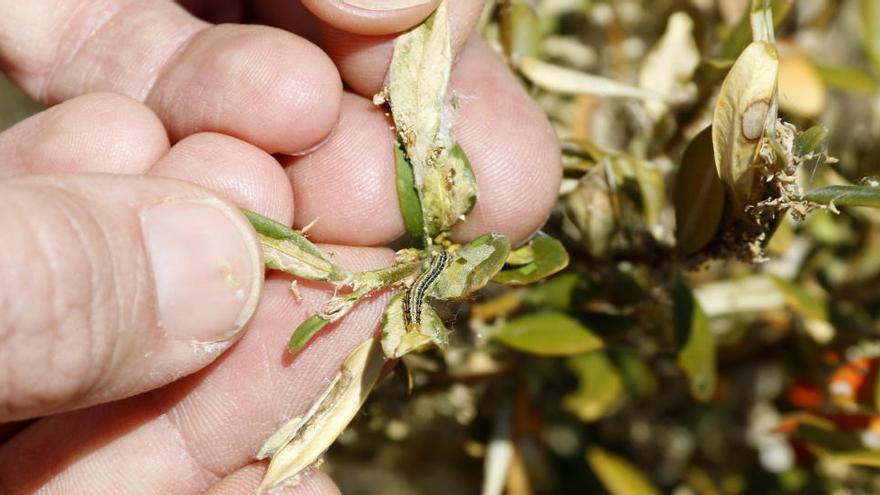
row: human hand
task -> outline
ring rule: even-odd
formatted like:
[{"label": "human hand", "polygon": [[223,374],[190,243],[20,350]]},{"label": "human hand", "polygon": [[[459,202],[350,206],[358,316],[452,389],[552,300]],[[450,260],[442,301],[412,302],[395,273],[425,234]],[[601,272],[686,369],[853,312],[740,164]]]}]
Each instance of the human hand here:
[{"label": "human hand", "polygon": [[[0,447],[0,489],[12,493],[251,493],[264,467],[250,461],[260,444],[283,420],[306,411],[347,353],[375,330],[385,302],[380,298],[367,302],[293,358],[283,351],[291,330],[320,306],[328,288],[317,284],[301,284],[302,302],[290,296],[288,276],[268,275],[260,305],[244,338],[206,369],[175,381],[212,361],[223,349],[165,337],[149,317],[156,306],[145,296],[152,287],[148,269],[126,277],[113,256],[101,256],[100,248],[127,250],[125,246],[100,246],[114,232],[133,232],[131,248],[145,259],[136,212],[153,198],[204,197],[236,219],[228,204],[191,185],[140,177],[22,177],[52,171],[98,171],[178,177],[215,190],[233,202],[297,227],[320,218],[310,233],[313,241],[329,243],[340,264],[359,270],[388,265],[393,253],[381,246],[404,232],[394,188],[392,136],[387,118],[368,99],[380,87],[390,56],[393,33],[418,23],[437,3],[388,12],[353,9],[335,1],[303,1],[315,16],[297,2],[264,0],[250,5],[259,18],[314,39],[334,60],[294,34],[263,26],[209,26],[168,2],[35,1],[26,5],[0,0],[0,52],[7,71],[30,93],[48,103],[66,102],[8,132],[0,142],[1,175],[19,177],[2,181],[1,204],[33,187],[51,204],[59,183],[103,212],[137,197],[127,214],[71,218],[55,207],[55,222],[70,222],[54,259],[42,253],[35,258],[2,222],[3,273],[0,364],[10,385],[0,404],[20,406],[17,412],[0,415],[0,422],[51,414],[30,424]],[[553,203],[559,178],[558,147],[546,119],[484,42],[469,37],[481,3],[461,0],[449,5],[460,55],[450,88],[464,98],[454,132],[473,163],[481,194],[475,209],[455,233],[462,241],[491,230],[521,241],[542,224]],[[21,229],[21,218],[53,235],[51,214],[0,204],[4,219]],[[291,492],[319,493],[335,491],[332,482],[316,471]],[[35,324],[42,342],[16,323],[30,315],[46,315],[52,321]],[[112,95],[75,96],[101,90],[126,94],[144,103],[160,120],[139,104]],[[80,319],[68,319],[63,302],[77,297]],[[240,2],[201,2],[234,13]],[[281,157],[282,169],[269,153],[300,153],[323,144],[299,157]],[[216,301],[205,309],[219,313],[234,312]],[[57,412],[130,396],[123,400],[64,413]],[[241,245],[253,248],[251,233],[244,233]],[[350,91],[343,92],[336,66]],[[175,144],[170,149],[162,127]]]}]

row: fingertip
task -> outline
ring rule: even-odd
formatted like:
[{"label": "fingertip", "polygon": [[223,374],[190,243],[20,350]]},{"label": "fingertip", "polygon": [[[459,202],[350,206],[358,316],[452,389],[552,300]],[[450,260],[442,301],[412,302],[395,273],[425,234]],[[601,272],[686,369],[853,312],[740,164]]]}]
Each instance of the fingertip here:
[{"label": "fingertip", "polygon": [[269,152],[296,153],[319,144],[329,133],[337,120],[342,92],[342,83],[336,67],[325,53],[307,40],[282,30],[263,26],[237,25],[221,25],[205,30],[195,37],[156,84],[147,100],[168,123],[173,141],[200,131],[214,131],[231,135],[252,143]]},{"label": "fingertip", "polygon": [[218,133],[204,132],[188,136],[179,142],[150,170],[151,174],[189,181],[219,193],[236,205],[249,209],[287,225],[292,225],[294,214],[294,204],[291,187],[283,170],[272,156],[252,145],[238,139]]},{"label": "fingertip", "polygon": [[383,110],[364,98],[351,94],[345,94],[339,124],[330,139],[319,149],[309,155],[288,160],[287,173],[293,186],[297,214],[294,224],[299,228],[314,223],[308,232],[314,241],[361,246],[382,245],[401,235],[404,229],[403,220],[399,212],[395,182],[393,148],[394,136]]},{"label": "fingertip", "polygon": [[351,33],[365,35],[382,35],[400,32],[411,28],[427,18],[437,7],[439,0],[302,0],[303,5],[307,7],[313,14],[329,25]]},{"label": "fingertip", "polygon": [[22,122],[0,137],[0,156],[4,157],[4,176],[20,173],[78,172],[101,172],[123,174],[142,174],[169,149],[169,140],[162,122],[148,107],[128,97],[112,93],[91,93],[61,103]]}]

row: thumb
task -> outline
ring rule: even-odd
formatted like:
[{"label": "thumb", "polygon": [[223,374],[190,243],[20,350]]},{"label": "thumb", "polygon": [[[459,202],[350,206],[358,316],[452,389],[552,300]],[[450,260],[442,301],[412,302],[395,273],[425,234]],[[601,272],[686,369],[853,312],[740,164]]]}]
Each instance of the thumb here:
[{"label": "thumb", "polygon": [[262,284],[263,271],[259,245],[249,224],[235,207],[193,184],[169,179],[98,174],[68,174],[21,177],[0,181],[0,405],[0,422],[21,419],[122,398],[155,388],[202,368],[219,355],[231,342],[255,310]]}]

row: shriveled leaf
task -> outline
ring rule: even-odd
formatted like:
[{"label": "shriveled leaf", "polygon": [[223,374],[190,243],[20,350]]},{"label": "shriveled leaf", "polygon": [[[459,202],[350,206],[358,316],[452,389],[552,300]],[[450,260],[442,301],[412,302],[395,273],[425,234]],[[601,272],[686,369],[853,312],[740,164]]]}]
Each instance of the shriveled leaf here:
[{"label": "shriveled leaf", "polygon": [[804,195],[803,199],[810,202],[825,205],[859,207],[857,206],[880,208],[880,187],[853,185],[836,185],[823,187],[809,192]]},{"label": "shriveled leaf", "polygon": [[296,329],[292,335],[288,343],[288,351],[292,353],[296,353],[306,346],[311,339],[330,322],[318,315],[315,315],[302,322]]},{"label": "shriveled leaf", "polygon": [[510,242],[505,236],[498,234],[486,234],[450,253],[450,261],[429,291],[429,295],[438,299],[456,299],[465,297],[485,286],[502,268],[510,252]]},{"label": "shriveled leaf", "polygon": [[680,345],[680,349],[678,353],[678,365],[685,373],[689,382],[692,395],[699,400],[704,401],[710,400],[715,390],[716,378],[716,339],[710,328],[709,319],[688,287],[681,285],[675,289],[675,304],[674,308],[676,332]]},{"label": "shriveled leaf", "polygon": [[797,156],[805,156],[818,150],[821,145],[824,141],[828,134],[828,130],[821,126],[813,126],[798,135],[794,142],[792,151]]},{"label": "shriveled leaf", "polygon": [[526,353],[547,356],[569,356],[601,348],[604,344],[602,340],[588,328],[564,313],[556,312],[542,312],[514,318],[502,325],[494,337],[498,341],[507,346]]},{"label": "shriveled leaf", "polygon": [[736,215],[743,215],[746,206],[755,203],[760,194],[762,186],[757,169],[753,166],[767,122],[776,118],[772,111],[777,84],[778,58],[774,46],[760,40],[750,44],[739,57],[723,82],[713,116],[712,136],[716,168],[719,176],[732,193],[731,197]]},{"label": "shriveled leaf", "polygon": [[416,242],[422,242],[425,233],[422,208],[414,180],[413,170],[399,142],[395,142],[394,150],[396,167],[396,181],[399,205],[407,232]]},{"label": "shriveled leaf", "polygon": [[[372,338],[361,344],[350,353],[343,363],[339,372],[322,395],[303,418],[293,435],[289,432],[295,429],[288,424],[281,428],[285,433],[270,438],[271,446],[262,448],[261,452],[275,451],[257,493],[261,495],[282,484],[296,483],[298,475],[305,469],[317,462],[321,456],[336,439],[353,418],[377,381],[384,362],[381,346]],[[279,439],[290,439],[286,444],[279,446]]]},{"label": "shriveled leaf", "polygon": [[294,438],[299,428],[303,421],[303,417],[294,417],[282,426],[265,441],[255,457],[259,461],[270,457],[287,444]]},{"label": "shriveled leaf", "polygon": [[511,285],[521,285],[533,283],[549,276],[567,267],[569,259],[568,254],[561,242],[543,233],[538,233],[528,245],[511,252],[508,258],[508,264],[519,265],[514,268],[500,271],[492,278],[493,282]]},{"label": "shriveled leaf", "polygon": [[678,171],[675,196],[676,234],[676,250],[682,254],[687,255],[695,253],[707,245],[714,237],[722,219],[726,194],[724,187],[715,169],[711,127],[707,127],[690,142],[685,151]]},{"label": "shriveled leaf", "polygon": [[427,302],[423,302],[421,310],[421,322],[416,328],[407,328],[404,316],[404,294],[399,294],[394,296],[387,306],[384,313],[380,332],[383,351],[388,358],[395,359],[411,352],[418,352],[432,346],[445,346],[448,340],[448,331],[435,311]]},{"label": "shriveled leaf", "polygon": [[447,100],[448,83],[453,59],[447,3],[443,0],[430,18],[417,27],[397,38],[384,94],[379,101],[384,97],[389,100],[398,135],[412,167],[415,186],[421,202],[424,235],[431,237],[450,228],[464,216],[474,205],[477,193],[476,182],[466,156],[451,136],[452,106]]},{"label": "shriveled leaf", "polygon": [[[639,72],[639,86],[661,94],[673,100],[689,97],[693,92],[689,86],[694,73],[700,61],[700,53],[693,36],[694,23],[688,15],[682,12],[677,12],[670,16],[664,33],[658,42],[646,56]],[[657,122],[668,110],[668,106],[656,99],[645,102],[645,108],[651,118]]]},{"label": "shriveled leaf", "polygon": [[577,389],[563,398],[563,407],[584,422],[592,422],[614,412],[621,404],[625,396],[625,388],[623,380],[611,360],[602,352],[597,351],[584,354],[568,359],[567,365],[577,377],[579,385]]},{"label": "shriveled leaf", "polygon": [[589,448],[586,454],[587,461],[594,472],[611,495],[657,495],[661,493],[640,470],[622,457],[610,453],[598,447],[594,446]]},{"label": "shriveled leaf", "polygon": [[658,93],[629,85],[615,80],[577,71],[545,62],[532,57],[524,57],[518,67],[522,74],[532,83],[546,90],[564,94],[583,94],[607,97],[626,98],[666,101],[666,97]]}]

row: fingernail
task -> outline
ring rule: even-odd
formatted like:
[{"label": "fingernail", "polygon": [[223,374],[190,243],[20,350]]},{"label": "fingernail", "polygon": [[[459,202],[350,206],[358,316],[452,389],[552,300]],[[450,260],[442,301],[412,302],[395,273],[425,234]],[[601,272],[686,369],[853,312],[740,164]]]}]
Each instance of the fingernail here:
[{"label": "fingernail", "polygon": [[427,4],[431,3],[432,0],[342,0],[342,2],[351,6],[367,10],[384,11],[398,10]]},{"label": "fingernail", "polygon": [[258,301],[263,272],[260,250],[245,220],[220,202],[194,201],[161,203],[153,206],[142,215],[142,228],[154,277],[160,324],[168,334],[176,338],[201,342],[215,342],[230,339],[241,329],[254,312]]}]

